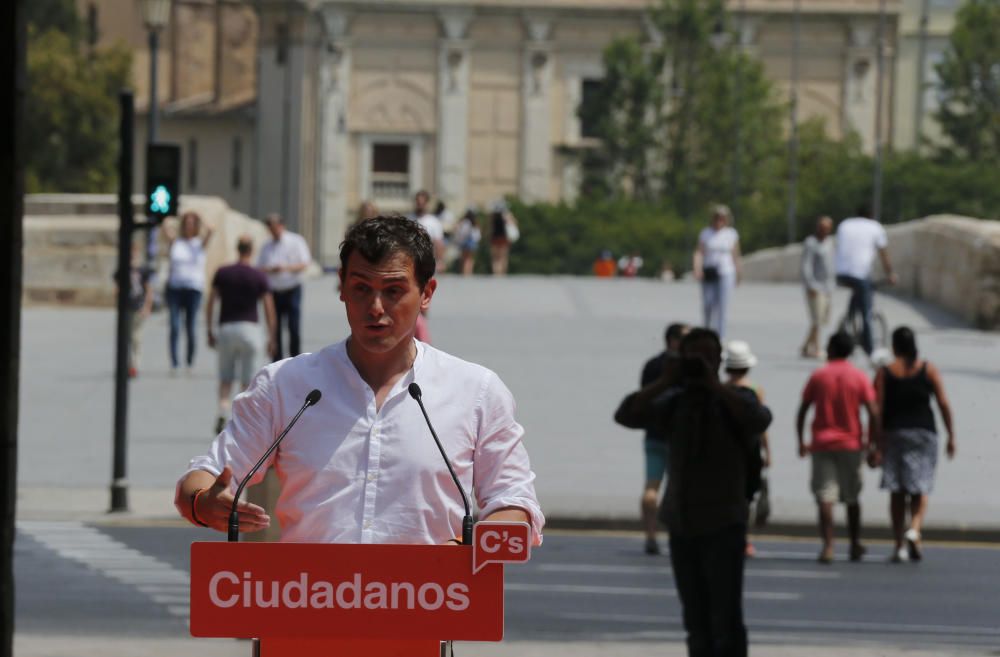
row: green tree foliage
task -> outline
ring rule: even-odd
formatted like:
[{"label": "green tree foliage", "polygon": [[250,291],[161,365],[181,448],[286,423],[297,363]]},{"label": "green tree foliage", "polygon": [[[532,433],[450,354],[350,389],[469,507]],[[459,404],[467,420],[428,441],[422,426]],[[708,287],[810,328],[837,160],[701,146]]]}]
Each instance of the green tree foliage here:
[{"label": "green tree foliage", "polygon": [[46,0],[31,3],[27,60],[28,90],[25,115],[26,165],[26,188],[28,192],[108,192],[114,189],[118,149],[117,128],[117,94],[129,83],[131,66],[130,53],[121,46],[85,53],[80,42],[80,25],[71,0]]},{"label": "green tree foliage", "polygon": [[603,54],[605,77],[594,93],[579,107],[581,123],[591,126],[601,141],[601,148],[584,151],[584,191],[588,196],[607,195],[651,199],[654,195],[654,175],[651,162],[658,139],[656,133],[663,104],[663,89],[659,78],[663,65],[662,54],[650,51],[633,39],[618,38],[607,47]]},{"label": "green tree foliage", "polygon": [[1000,163],[1000,0],[968,0],[958,12],[947,51],[936,69],[940,81],[937,89],[942,101],[936,117],[950,143],[943,147],[945,154],[956,158]]},{"label": "green tree foliage", "polygon": [[759,206],[751,199],[776,181],[773,172],[782,155],[782,104],[758,61],[731,46],[711,43],[719,35],[733,42],[736,36],[725,33],[726,15],[721,1],[705,3],[698,0],[662,0],[652,19],[663,37],[661,45],[642,44],[633,38],[618,38],[604,51],[605,78],[600,92],[584,99],[578,114],[592,127],[602,146],[584,155],[585,193],[590,198],[604,193],[618,198],[667,202],[680,216],[691,217],[711,202],[727,201],[742,208]]}]

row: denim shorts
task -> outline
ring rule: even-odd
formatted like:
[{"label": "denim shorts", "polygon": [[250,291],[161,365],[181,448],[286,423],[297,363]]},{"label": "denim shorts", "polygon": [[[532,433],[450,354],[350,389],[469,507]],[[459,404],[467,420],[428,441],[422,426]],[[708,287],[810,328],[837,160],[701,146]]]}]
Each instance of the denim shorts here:
[{"label": "denim shorts", "polygon": [[646,477],[646,482],[662,482],[668,470],[669,462],[669,452],[667,443],[662,440],[651,439],[647,438],[644,442]]}]

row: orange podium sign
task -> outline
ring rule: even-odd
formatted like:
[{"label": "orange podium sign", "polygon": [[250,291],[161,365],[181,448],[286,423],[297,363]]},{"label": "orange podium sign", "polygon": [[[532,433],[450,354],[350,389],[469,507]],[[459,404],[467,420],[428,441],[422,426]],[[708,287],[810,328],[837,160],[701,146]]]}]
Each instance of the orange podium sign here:
[{"label": "orange podium sign", "polygon": [[530,528],[527,523],[483,522],[475,526],[474,547],[419,545],[198,542],[191,545],[190,630],[195,637],[261,638],[261,657],[343,654],[364,654],[370,657],[409,657],[438,654],[439,640],[500,641],[503,635],[503,563],[527,561],[530,555]]},{"label": "orange podium sign", "polygon": [[452,546],[374,545],[255,543],[193,543],[191,550],[191,634],[200,637],[254,637],[383,639],[394,637],[411,639],[500,641],[503,634],[503,566],[493,563],[473,575],[471,549]]}]

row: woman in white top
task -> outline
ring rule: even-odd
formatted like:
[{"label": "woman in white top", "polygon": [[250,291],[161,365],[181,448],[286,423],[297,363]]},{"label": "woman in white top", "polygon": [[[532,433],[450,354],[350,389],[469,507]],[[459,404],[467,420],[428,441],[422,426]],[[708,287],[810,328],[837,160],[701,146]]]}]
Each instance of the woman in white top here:
[{"label": "woman in white top", "polygon": [[186,364],[190,369],[193,365],[196,348],[196,326],[197,316],[205,286],[206,249],[213,231],[206,226],[203,239],[200,235],[202,231],[202,221],[197,213],[189,211],[181,216],[179,234],[172,237],[169,248],[169,275],[166,291],[166,299],[169,311],[169,341],[171,364],[174,372],[179,367],[178,348],[181,318],[184,313],[187,345]]},{"label": "woman in white top", "polygon": [[693,267],[695,278],[701,282],[703,306],[704,326],[717,332],[721,340],[725,340],[729,300],[733,287],[740,282],[742,265],[737,231],[728,225],[732,214],[726,205],[716,205],[713,210],[712,218],[709,226],[701,231],[694,255]]}]

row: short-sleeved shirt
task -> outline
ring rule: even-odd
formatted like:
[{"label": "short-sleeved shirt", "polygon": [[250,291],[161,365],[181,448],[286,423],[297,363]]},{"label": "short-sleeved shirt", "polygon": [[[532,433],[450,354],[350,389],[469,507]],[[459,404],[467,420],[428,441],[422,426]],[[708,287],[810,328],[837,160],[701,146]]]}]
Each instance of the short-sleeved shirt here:
[{"label": "short-sleeved shirt", "polygon": [[808,289],[818,292],[830,294],[833,289],[834,276],[832,240],[827,238],[821,241],[814,235],[810,235],[803,243],[802,268],[801,274],[803,283]]},{"label": "short-sleeved shirt", "polygon": [[204,290],[205,282],[205,276],[206,256],[201,238],[195,237],[190,239],[178,238],[171,244],[169,252],[170,271],[167,285],[172,288],[185,289]]},{"label": "short-sleeved shirt", "polygon": [[217,290],[221,301],[220,316],[220,324],[235,322],[258,322],[258,300],[270,290],[267,278],[262,272],[248,265],[237,263],[219,268],[214,276],[212,286]]},{"label": "short-sleeved shirt", "polygon": [[[311,263],[311,257],[308,245],[303,237],[286,229],[279,240],[271,240],[264,244],[259,255],[258,265],[263,268],[275,266],[284,266],[306,264]],[[304,278],[304,271],[294,272],[284,271],[267,275],[271,291],[280,292],[291,290],[301,285]]]},{"label": "short-sleeved shirt", "polygon": [[735,275],[735,263],[733,257],[733,252],[739,241],[738,233],[733,227],[725,226],[718,230],[708,227],[702,230],[699,237],[699,243],[703,249],[703,267],[716,267],[721,275]]},{"label": "short-sleeved shirt", "polygon": [[833,360],[812,374],[803,392],[803,402],[813,404],[815,409],[812,427],[813,440],[811,448],[815,451],[856,451],[862,448],[862,428],[860,416],[860,407],[867,402],[874,402],[876,398],[875,390],[865,373],[846,360]]},{"label": "short-sleeved shirt", "polygon": [[837,229],[835,265],[837,275],[844,275],[860,279],[869,279],[872,269],[878,250],[886,247],[888,243],[887,234],[883,226],[875,220],[861,217],[854,217],[843,220]]}]

